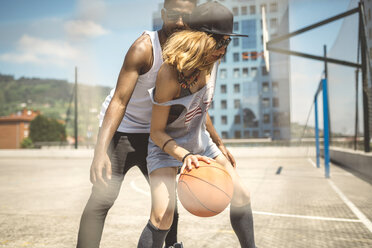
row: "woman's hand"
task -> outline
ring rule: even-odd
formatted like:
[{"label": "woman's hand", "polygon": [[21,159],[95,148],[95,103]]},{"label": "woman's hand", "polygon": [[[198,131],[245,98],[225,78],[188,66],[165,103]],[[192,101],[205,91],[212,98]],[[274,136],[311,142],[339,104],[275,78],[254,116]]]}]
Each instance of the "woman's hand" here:
[{"label": "woman's hand", "polygon": [[181,168],[181,175],[185,169],[189,171],[191,170],[193,165],[197,168],[199,167],[199,162],[197,161],[203,161],[209,164],[213,161],[216,161],[213,159],[205,156],[199,155],[195,155],[190,153],[190,154],[185,157],[183,163],[182,167]]}]

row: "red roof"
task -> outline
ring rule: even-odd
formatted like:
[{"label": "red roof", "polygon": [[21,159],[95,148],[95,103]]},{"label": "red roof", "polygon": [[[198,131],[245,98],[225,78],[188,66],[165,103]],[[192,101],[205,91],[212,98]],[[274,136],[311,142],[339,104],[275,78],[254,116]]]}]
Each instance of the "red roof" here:
[{"label": "red roof", "polygon": [[11,115],[7,116],[0,116],[0,122],[22,122],[24,121],[29,122],[33,120],[36,116],[40,114],[40,112],[31,110],[23,109],[23,110]]}]

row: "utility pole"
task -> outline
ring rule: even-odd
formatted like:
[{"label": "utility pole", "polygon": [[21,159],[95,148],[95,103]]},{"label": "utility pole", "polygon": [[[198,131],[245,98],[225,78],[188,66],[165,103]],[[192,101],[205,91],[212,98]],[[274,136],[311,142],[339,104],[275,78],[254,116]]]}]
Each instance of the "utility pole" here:
[{"label": "utility pole", "polygon": [[75,149],[78,149],[78,91],[77,74],[77,68],[75,65],[75,81],[74,98],[74,110],[75,114],[74,119],[74,127],[75,145]]}]

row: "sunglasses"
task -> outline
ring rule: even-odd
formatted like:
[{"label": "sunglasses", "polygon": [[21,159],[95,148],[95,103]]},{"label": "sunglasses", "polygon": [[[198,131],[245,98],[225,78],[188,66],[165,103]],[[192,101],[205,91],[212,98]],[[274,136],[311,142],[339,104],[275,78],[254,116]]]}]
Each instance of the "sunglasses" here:
[{"label": "sunglasses", "polygon": [[191,14],[179,12],[178,11],[166,10],[166,15],[168,20],[170,21],[174,21],[174,22],[178,21],[181,16],[183,22],[187,23],[190,19]]},{"label": "sunglasses", "polygon": [[220,38],[218,39],[216,39],[216,50],[218,50],[223,47],[227,48],[227,47],[231,41],[231,38],[226,39]]}]

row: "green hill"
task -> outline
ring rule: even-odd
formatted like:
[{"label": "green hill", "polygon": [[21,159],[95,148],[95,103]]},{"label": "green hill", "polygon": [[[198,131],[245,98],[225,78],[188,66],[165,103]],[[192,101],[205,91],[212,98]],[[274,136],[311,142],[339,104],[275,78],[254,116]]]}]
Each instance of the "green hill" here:
[{"label": "green hill", "polygon": [[[0,116],[5,116],[18,111],[25,107],[29,109],[40,110],[43,115],[67,121],[67,135],[73,136],[73,125],[74,111],[73,96],[74,84],[70,83],[65,80],[33,78],[23,78],[16,79],[11,75],[4,75],[0,74]],[[94,86],[78,84],[78,107],[79,135],[84,140],[95,138],[98,128],[98,116],[102,102],[110,91],[110,87]],[[70,114],[67,113],[70,108]]]}]

